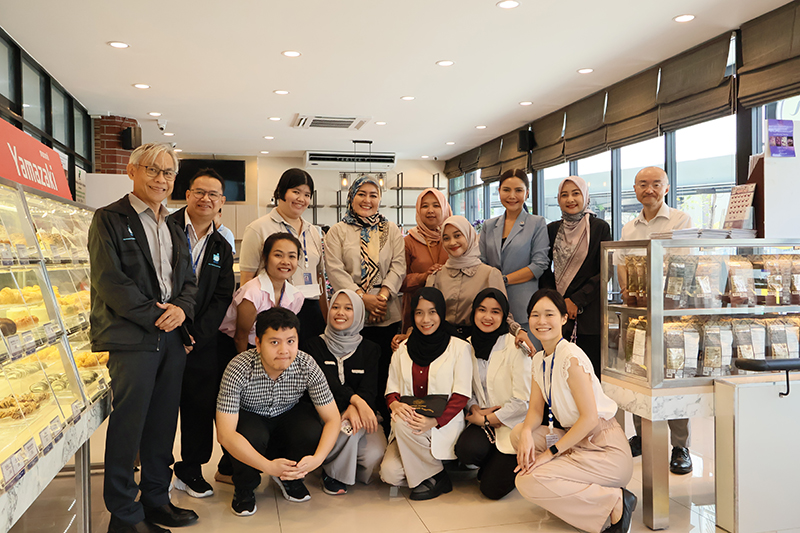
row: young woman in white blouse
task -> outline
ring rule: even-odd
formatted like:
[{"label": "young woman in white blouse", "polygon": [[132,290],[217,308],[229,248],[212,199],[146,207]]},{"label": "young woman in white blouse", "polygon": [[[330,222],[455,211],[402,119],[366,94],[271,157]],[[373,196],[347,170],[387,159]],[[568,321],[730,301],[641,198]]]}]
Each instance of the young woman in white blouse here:
[{"label": "young woman in white blouse", "polygon": [[[562,296],[554,289],[539,289],[531,298],[528,308],[530,330],[544,348],[533,357],[530,404],[525,421],[513,429],[511,441],[517,451],[518,473],[515,484],[522,496],[579,529],[591,532],[626,533],[630,530],[631,516],[637,501],[635,496],[625,488],[632,475],[632,458],[625,434],[614,418],[617,408],[616,403],[604,394],[587,356],[578,346],[563,339],[562,328],[568,317],[566,304]],[[566,430],[555,429],[552,424],[556,418]],[[549,425],[542,425],[543,413],[547,409]]]}]

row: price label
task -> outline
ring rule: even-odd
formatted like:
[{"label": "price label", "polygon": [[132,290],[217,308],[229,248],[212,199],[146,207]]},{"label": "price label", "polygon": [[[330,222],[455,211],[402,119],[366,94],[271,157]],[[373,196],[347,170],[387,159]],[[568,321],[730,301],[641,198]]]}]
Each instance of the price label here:
[{"label": "price label", "polygon": [[8,349],[12,360],[19,359],[23,354],[23,347],[22,342],[19,335],[15,334],[6,337],[6,341],[8,345]]},{"label": "price label", "polygon": [[22,449],[20,449],[13,455],[15,465],[16,473],[16,479],[18,480],[24,474],[25,460],[25,455]]},{"label": "price label", "polygon": [[43,325],[46,338],[49,344],[54,343],[57,339],[56,329],[52,322],[48,322]]},{"label": "price label", "polygon": [[15,456],[11,456],[0,464],[0,470],[2,473],[4,481],[4,485],[7,487],[13,482],[16,472],[15,467]]},{"label": "price label", "polygon": [[39,453],[39,449],[34,439],[30,438],[25,444],[23,448],[29,465],[33,465],[38,461]]},{"label": "price label", "polygon": [[80,420],[80,415],[83,409],[83,403],[79,400],[77,400],[71,404],[72,414],[72,419],[74,423]]},{"label": "price label", "polygon": [[13,257],[12,252],[8,244],[0,244],[0,258],[4,266],[8,266],[13,264]]},{"label": "price label", "polygon": [[29,330],[22,333],[22,342],[24,346],[24,349],[27,354],[30,354],[34,352],[36,348],[36,343],[35,338],[32,331]]},{"label": "price label", "polygon": [[49,426],[42,429],[39,434],[43,449],[43,454],[46,455],[53,449],[54,442],[53,439],[53,435],[50,427]]},{"label": "price label", "polygon": [[55,442],[59,442],[63,436],[63,432],[62,431],[63,425],[61,421],[57,416],[50,421],[49,428]]},{"label": "price label", "polygon": [[21,264],[28,264],[28,259],[29,259],[27,247],[25,244],[17,244],[16,246],[18,258]]},{"label": "price label", "polygon": [[107,383],[104,377],[102,377],[98,379],[98,386],[99,390],[104,390],[108,388]]}]

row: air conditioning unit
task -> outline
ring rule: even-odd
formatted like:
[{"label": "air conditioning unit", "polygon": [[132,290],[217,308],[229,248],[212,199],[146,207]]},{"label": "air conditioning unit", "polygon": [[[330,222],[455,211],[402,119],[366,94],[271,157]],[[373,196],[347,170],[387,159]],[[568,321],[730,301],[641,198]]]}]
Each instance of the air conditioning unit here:
[{"label": "air conditioning unit", "polygon": [[320,169],[353,172],[379,172],[391,170],[396,166],[396,154],[389,152],[374,152],[370,153],[360,152],[335,152],[307,151],[304,156],[306,169]]}]

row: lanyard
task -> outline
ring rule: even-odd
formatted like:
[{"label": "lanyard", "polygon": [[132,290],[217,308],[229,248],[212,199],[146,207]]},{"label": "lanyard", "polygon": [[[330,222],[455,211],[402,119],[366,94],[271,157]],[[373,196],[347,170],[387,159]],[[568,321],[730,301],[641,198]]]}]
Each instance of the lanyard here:
[{"label": "lanyard", "polygon": [[[301,233],[303,241],[303,245],[304,263],[305,264],[304,269],[308,269],[309,262],[307,250],[306,236],[306,232],[302,231]],[[296,232],[293,227],[284,221],[282,223],[287,231],[287,232],[291,234],[295,234]],[[302,221],[301,223],[301,229],[302,227]]]},{"label": "lanyard", "polygon": [[[196,273],[197,267],[199,263],[203,256],[204,251],[208,241],[208,234],[204,237],[204,241],[196,260],[190,259],[192,264],[193,273],[197,274]],[[189,233],[188,227],[185,227],[185,233],[187,238],[187,242],[190,250],[190,258],[193,254],[193,249],[190,238]]]},{"label": "lanyard", "polygon": [[[554,428],[554,418],[552,408],[553,368],[554,370],[555,354],[555,348],[554,350],[550,368],[550,378],[549,382],[550,384],[549,391],[547,391],[547,387],[544,387],[546,391],[546,400],[548,407],[548,422],[550,433],[552,433]],[[546,372],[546,364],[543,356],[542,367],[543,365],[543,373],[542,377],[543,381],[543,386],[545,385],[544,381]]]}]

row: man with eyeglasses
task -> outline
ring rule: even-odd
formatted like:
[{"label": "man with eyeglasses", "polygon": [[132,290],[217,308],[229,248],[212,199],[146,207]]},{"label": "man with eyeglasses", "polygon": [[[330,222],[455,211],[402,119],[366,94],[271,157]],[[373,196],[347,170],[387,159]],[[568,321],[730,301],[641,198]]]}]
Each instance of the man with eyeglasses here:
[{"label": "man with eyeglasses", "polygon": [[[176,431],[181,385],[186,358],[185,344],[190,342],[186,326],[193,318],[197,288],[186,235],[162,204],[172,191],[178,166],[177,156],[169,145],[148,143],[132,152],[126,171],[133,183],[133,191],[119,200],[96,211],[90,228],[88,245],[91,263],[91,338],[93,351],[109,351],[108,364],[113,395],[113,409],[109,417],[105,450],[104,500],[111,517],[108,532],[113,533],[140,533],[169,531],[159,526],[185,526],[199,519],[195,512],[173,506],[169,496],[173,444]],[[138,451],[141,462],[141,480],[138,486],[134,478],[134,464]]]},{"label": "man with eyeglasses", "polygon": [[219,360],[217,343],[218,329],[231,302],[235,284],[231,246],[219,231],[214,221],[225,201],[224,180],[214,169],[200,169],[191,180],[186,195],[187,206],[169,216],[182,228],[191,250],[191,265],[197,280],[198,290],[196,295],[195,318],[188,328],[193,344],[185,348],[188,355],[183,377],[180,405],[181,443],[181,461],[174,464],[175,487],[196,498],[202,498],[214,495],[213,487],[202,477],[202,465],[209,461],[213,452],[216,402],[220,381],[228,360]]},{"label": "man with eyeglasses", "polygon": [[[669,190],[669,180],[665,171],[658,167],[646,167],[637,174],[634,181],[634,189],[637,199],[642,205],[642,210],[635,219],[625,224],[622,230],[621,240],[649,240],[652,233],[691,228],[693,224],[690,216],[680,210],[669,207],[664,200]],[[691,457],[688,449],[689,433],[689,419],[675,419],[667,421],[670,427],[672,450],[670,469],[672,473],[681,475],[690,473],[693,468]],[[641,455],[641,417],[633,415],[636,435],[629,440],[633,457]],[[621,288],[625,293],[627,277],[625,267],[620,265],[618,269]]]}]

